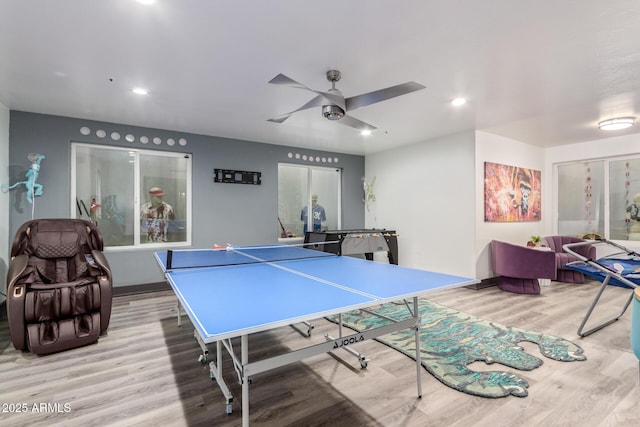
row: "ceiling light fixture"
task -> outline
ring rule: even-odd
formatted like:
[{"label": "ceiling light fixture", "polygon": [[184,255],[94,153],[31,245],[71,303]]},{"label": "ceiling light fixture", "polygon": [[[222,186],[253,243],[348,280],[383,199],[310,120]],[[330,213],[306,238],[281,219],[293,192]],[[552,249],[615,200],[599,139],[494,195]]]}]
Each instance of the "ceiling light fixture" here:
[{"label": "ceiling light fixture", "polygon": [[366,130],[362,130],[361,133],[362,136],[366,136],[371,135],[371,130],[370,130],[364,129]]},{"label": "ceiling light fixture", "polygon": [[466,104],[467,100],[464,98],[456,98],[452,100],[451,103],[454,106],[461,106],[465,104]]},{"label": "ceiling light fixture", "polygon": [[338,120],[342,118],[344,116],[345,112],[342,108],[336,105],[331,104],[329,105],[323,105],[322,110],[323,116],[329,120]]},{"label": "ceiling light fixture", "polygon": [[148,93],[148,91],[146,89],[142,88],[134,88],[132,91],[137,94],[140,95],[147,95]]},{"label": "ceiling light fixture", "polygon": [[634,125],[635,117],[623,117],[621,118],[615,118],[599,122],[598,125],[599,129],[608,131],[625,129]]},{"label": "ceiling light fixture", "polygon": [[140,3],[146,5],[150,5],[154,3],[156,1],[154,0],[136,0]]}]

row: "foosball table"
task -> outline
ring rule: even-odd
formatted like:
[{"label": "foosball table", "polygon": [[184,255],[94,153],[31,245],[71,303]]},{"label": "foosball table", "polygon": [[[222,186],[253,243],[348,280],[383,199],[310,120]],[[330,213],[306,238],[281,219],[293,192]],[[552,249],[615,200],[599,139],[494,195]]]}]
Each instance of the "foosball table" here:
[{"label": "foosball table", "polygon": [[[330,252],[339,255],[364,255],[367,260],[373,260],[374,252],[386,252],[390,263],[398,265],[398,248],[397,239],[398,235],[395,230],[377,229],[354,229],[352,230],[331,230],[319,232],[306,232],[304,243],[323,243],[322,245],[318,245],[317,249],[326,252]],[[306,247],[311,248],[315,248],[311,245]]]}]

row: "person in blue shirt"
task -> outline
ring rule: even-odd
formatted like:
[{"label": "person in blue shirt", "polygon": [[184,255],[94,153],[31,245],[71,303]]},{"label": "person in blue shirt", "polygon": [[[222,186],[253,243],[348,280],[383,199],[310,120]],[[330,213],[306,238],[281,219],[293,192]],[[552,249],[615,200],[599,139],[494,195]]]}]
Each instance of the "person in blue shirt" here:
[{"label": "person in blue shirt", "polygon": [[[322,206],[318,204],[318,196],[314,194],[312,197],[312,231],[317,232],[321,231],[323,221],[326,221],[326,215],[325,210]],[[306,205],[301,212],[301,220],[303,221],[304,225],[303,229],[306,234],[307,230],[308,212],[308,208]]]}]

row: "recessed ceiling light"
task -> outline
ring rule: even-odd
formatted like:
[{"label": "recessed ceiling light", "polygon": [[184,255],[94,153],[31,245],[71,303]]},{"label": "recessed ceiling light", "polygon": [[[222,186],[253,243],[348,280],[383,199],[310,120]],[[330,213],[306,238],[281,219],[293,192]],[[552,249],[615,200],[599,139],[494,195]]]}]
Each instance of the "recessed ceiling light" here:
[{"label": "recessed ceiling light", "polygon": [[361,135],[366,136],[371,135],[371,131],[366,129],[361,131]]},{"label": "recessed ceiling light", "polygon": [[608,131],[625,129],[634,125],[635,117],[623,117],[621,118],[616,118],[602,121],[598,123],[599,129]]},{"label": "recessed ceiling light", "polygon": [[148,94],[148,91],[146,89],[142,88],[135,88],[134,87],[133,92],[140,95],[144,95]]},{"label": "recessed ceiling light", "polygon": [[156,1],[154,0],[137,0],[137,2],[138,2],[145,5],[150,5],[154,3]]},{"label": "recessed ceiling light", "polygon": [[467,101],[466,98],[456,98],[452,100],[451,103],[454,106],[461,106],[465,104],[466,104]]}]

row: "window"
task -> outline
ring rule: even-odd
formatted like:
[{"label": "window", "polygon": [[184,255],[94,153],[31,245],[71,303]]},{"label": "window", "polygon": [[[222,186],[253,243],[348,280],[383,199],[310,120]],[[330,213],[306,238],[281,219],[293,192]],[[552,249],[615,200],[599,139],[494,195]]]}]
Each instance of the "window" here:
[{"label": "window", "polygon": [[579,236],[593,233],[612,240],[640,240],[640,158],[626,158],[624,159],[609,159],[562,165],[558,165],[558,234]]},{"label": "window", "polygon": [[72,210],[77,218],[87,219],[95,223],[101,231],[106,247],[112,247],[190,245],[191,191],[191,156],[186,153],[179,153],[129,149],[72,143]]},{"label": "window", "polygon": [[640,159],[627,159],[625,160],[617,160],[609,162],[609,180],[610,218],[609,222],[610,230],[610,239],[615,240],[640,240]]},{"label": "window", "polygon": [[588,233],[596,233],[604,235],[605,222],[604,213],[605,206],[604,183],[604,161],[593,161],[573,164],[563,165],[558,166],[558,234],[577,236]]},{"label": "window", "polygon": [[306,231],[323,231],[341,229],[341,205],[340,201],[341,173],[340,168],[326,168],[287,164],[280,164],[278,172],[278,235],[283,238],[303,237]]}]

